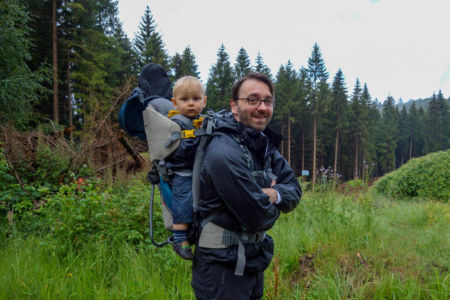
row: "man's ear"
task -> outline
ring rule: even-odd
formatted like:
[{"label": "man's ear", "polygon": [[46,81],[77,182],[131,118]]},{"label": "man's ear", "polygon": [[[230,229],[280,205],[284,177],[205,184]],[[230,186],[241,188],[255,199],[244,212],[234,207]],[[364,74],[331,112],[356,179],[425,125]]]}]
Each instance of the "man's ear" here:
[{"label": "man's ear", "polygon": [[236,121],[240,121],[239,118],[237,105],[237,101],[236,101],[232,99],[230,99],[230,104],[231,110],[236,120]]}]

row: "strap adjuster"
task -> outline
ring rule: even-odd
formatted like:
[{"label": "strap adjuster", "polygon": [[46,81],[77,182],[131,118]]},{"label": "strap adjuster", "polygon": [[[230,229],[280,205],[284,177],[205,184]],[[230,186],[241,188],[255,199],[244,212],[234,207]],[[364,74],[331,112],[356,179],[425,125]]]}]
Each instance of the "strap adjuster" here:
[{"label": "strap adjuster", "polygon": [[181,137],[184,139],[190,138],[194,138],[196,137],[194,133],[195,131],[195,129],[190,129],[192,130],[185,130],[181,131]]}]

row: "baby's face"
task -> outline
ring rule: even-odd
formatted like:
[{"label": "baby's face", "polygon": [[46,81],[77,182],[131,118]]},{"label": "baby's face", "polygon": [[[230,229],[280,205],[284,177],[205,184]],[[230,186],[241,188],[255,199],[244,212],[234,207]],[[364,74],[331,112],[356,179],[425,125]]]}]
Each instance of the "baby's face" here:
[{"label": "baby's face", "polygon": [[171,99],[176,110],[178,110],[181,114],[190,118],[193,118],[197,116],[201,113],[203,109],[206,105],[207,98],[203,94],[202,90],[198,89],[192,89],[186,88],[181,91]]}]

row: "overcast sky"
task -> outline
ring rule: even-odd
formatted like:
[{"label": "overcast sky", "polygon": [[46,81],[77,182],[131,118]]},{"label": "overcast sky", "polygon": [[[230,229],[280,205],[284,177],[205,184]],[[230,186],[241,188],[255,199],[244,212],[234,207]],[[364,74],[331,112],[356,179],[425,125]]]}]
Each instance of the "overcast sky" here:
[{"label": "overcast sky", "polygon": [[445,97],[450,97],[450,0],[276,0],[189,0],[119,0],[119,17],[129,38],[133,39],[148,4],[157,26],[157,31],[161,33],[167,50],[171,56],[177,52],[181,53],[188,44],[191,48],[197,60],[202,80],[206,83],[210,68],[216,62],[218,48],[223,43],[233,65],[240,47],[245,47],[253,65],[258,51],[275,76],[280,66],[290,59],[296,69],[306,65],[315,42],[320,46],[325,65],[330,74],[330,83],[340,67],[343,72],[350,95],[357,77],[367,85],[372,96],[382,102],[391,94],[397,102],[401,97],[405,103],[410,99],[426,98],[441,89]]}]

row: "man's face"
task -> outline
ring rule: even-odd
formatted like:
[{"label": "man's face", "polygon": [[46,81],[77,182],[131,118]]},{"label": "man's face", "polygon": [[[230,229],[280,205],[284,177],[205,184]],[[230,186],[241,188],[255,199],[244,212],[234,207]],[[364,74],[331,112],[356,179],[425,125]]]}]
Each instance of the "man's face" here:
[{"label": "man's face", "polygon": [[[269,107],[263,101],[257,106],[250,105],[246,99],[240,99],[236,101],[232,99],[230,103],[232,111],[236,120],[242,123],[246,126],[261,131],[263,131],[272,118],[273,110],[273,106]],[[240,86],[238,97],[240,98],[255,97],[259,99],[265,99],[272,98],[272,95],[268,86],[264,83],[260,81],[252,79],[248,79],[242,83],[241,88]]]}]

